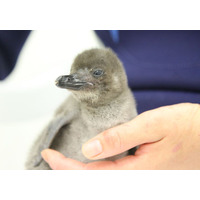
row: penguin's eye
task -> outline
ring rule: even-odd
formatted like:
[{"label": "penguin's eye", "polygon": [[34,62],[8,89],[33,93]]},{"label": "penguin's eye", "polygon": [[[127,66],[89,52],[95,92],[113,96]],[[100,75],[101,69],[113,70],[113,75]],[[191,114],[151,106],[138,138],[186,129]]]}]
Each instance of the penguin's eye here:
[{"label": "penguin's eye", "polygon": [[93,74],[94,77],[99,77],[103,75],[103,70],[99,69],[98,69],[94,71]]}]

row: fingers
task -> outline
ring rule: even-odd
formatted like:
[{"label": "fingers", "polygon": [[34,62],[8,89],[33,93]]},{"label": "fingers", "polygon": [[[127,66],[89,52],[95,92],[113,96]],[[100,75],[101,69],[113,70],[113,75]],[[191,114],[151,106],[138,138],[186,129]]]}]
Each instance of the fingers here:
[{"label": "fingers", "polygon": [[48,149],[42,151],[42,156],[44,159],[49,165],[53,170],[123,170],[142,169],[142,166],[145,160],[144,157],[140,156],[128,156],[118,160],[114,161],[99,161],[86,164],[80,162],[66,157],[60,153],[54,150]]},{"label": "fingers", "polygon": [[107,130],[101,133],[94,138],[93,138],[83,145],[82,150],[83,154],[89,159],[94,160],[109,157],[118,154],[136,146],[146,143],[150,143],[158,141],[165,137],[170,128],[169,123],[169,118],[168,120],[168,124],[165,123],[166,117],[169,113],[166,108],[162,108],[148,111],[138,116],[131,121],[126,123]]},{"label": "fingers", "polygon": [[[141,156],[137,156],[129,155],[131,156],[127,156],[121,159],[119,159],[115,161],[99,161],[86,164],[85,169],[90,170],[133,170],[146,169],[148,165],[146,161],[145,162],[145,157]],[[144,167],[145,165],[145,169]]]},{"label": "fingers", "polygon": [[49,165],[52,169],[57,170],[66,170],[64,169],[73,170],[77,170],[84,169],[85,165],[85,164],[75,160],[68,158],[67,158],[63,155],[57,151],[50,149],[46,149],[41,152],[43,158]]}]

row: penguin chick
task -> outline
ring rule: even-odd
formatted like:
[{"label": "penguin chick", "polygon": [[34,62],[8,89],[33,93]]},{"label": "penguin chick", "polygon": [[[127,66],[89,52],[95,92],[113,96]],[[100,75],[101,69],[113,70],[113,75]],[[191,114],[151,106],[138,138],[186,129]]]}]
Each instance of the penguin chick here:
[{"label": "penguin chick", "polygon": [[[71,68],[70,75],[59,76],[56,80],[56,85],[61,88],[70,90],[72,93],[58,109],[55,114],[52,120],[42,133],[33,146],[29,155],[26,165],[26,169],[50,169],[47,163],[42,158],[40,153],[43,149],[50,148],[57,150],[66,156],[80,161],[85,163],[92,162],[85,157],[84,157],[81,150],[82,144],[95,136],[101,132],[112,127],[126,122],[134,118],[137,114],[135,101],[131,91],[128,86],[127,82],[127,78],[122,64],[111,49],[105,48],[107,49],[95,49],[87,50],[77,56],[74,61]],[[105,159],[108,160],[112,160],[127,156],[127,151],[118,155]]]}]

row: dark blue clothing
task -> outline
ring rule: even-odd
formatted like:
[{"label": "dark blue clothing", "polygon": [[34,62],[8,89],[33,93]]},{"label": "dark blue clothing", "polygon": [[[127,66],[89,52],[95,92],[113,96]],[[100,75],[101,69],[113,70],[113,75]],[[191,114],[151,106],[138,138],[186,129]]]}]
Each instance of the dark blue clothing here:
[{"label": "dark blue clothing", "polygon": [[24,43],[30,32],[31,31],[23,30],[10,30],[3,30],[5,31],[0,31],[0,80],[2,80],[6,78],[11,72],[13,69],[15,65],[19,54]]},{"label": "dark blue clothing", "polygon": [[138,105],[138,112],[140,113],[150,109],[156,108],[161,106],[174,104],[184,102],[200,103],[200,31],[123,31],[113,32],[101,30],[96,32],[104,44],[114,50],[124,65],[127,73],[129,85],[133,91]]}]

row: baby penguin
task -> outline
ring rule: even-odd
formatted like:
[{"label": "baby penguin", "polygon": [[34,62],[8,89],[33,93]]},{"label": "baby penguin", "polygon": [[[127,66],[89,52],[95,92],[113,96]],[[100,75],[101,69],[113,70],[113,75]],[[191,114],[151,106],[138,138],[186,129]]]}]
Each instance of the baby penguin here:
[{"label": "baby penguin", "polygon": [[[52,120],[44,130],[31,149],[26,165],[26,169],[51,169],[42,158],[40,153],[43,149],[50,148],[57,150],[67,157],[75,159],[79,161],[87,163],[91,161],[84,157],[81,150],[83,144],[101,132],[112,127],[126,122],[134,118],[137,114],[135,101],[131,91],[128,86],[127,79],[123,66],[115,54],[111,49],[106,48],[104,49],[95,49],[87,50],[77,56],[72,65],[70,75],[59,76],[56,81],[56,85],[61,88],[70,90],[72,93],[58,109],[55,114]],[[105,159],[108,160],[114,160],[126,156],[128,152],[125,152],[118,155]]]}]

